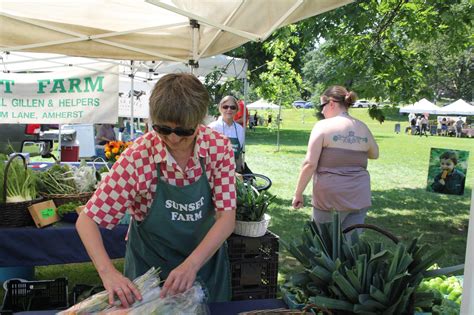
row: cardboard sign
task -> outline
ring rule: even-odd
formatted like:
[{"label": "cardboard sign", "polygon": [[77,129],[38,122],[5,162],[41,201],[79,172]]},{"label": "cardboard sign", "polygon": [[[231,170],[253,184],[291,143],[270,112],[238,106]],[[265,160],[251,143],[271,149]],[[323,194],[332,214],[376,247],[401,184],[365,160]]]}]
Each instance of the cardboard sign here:
[{"label": "cardboard sign", "polygon": [[29,206],[28,209],[37,227],[41,228],[59,221],[60,219],[57,213],[55,204],[51,199],[46,201]]}]

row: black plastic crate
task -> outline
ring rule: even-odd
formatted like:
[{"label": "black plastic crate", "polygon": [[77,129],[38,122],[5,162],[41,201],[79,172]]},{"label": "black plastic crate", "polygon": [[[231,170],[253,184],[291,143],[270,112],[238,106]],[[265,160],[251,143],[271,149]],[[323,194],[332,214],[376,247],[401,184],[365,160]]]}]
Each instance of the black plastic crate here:
[{"label": "black plastic crate", "polygon": [[276,286],[268,286],[264,287],[260,287],[252,289],[232,289],[232,301],[248,300],[267,299],[271,299],[276,298],[276,293],[277,289]]},{"label": "black plastic crate", "polygon": [[278,268],[278,256],[273,260],[260,260],[256,259],[250,260],[246,260],[235,262],[231,262],[231,283],[233,294],[232,300],[237,300],[263,298],[275,298],[277,286]]},{"label": "black plastic crate", "polygon": [[265,235],[261,237],[249,237],[233,234],[227,239],[229,260],[233,261],[249,259],[253,259],[274,260],[278,256],[279,246],[279,237],[268,230]]},{"label": "black plastic crate", "polygon": [[4,302],[2,308],[2,313],[13,312],[17,312],[35,310],[63,309],[68,307],[68,280],[65,278],[59,278],[55,280],[31,281],[10,280],[7,285],[7,290],[5,294]]}]

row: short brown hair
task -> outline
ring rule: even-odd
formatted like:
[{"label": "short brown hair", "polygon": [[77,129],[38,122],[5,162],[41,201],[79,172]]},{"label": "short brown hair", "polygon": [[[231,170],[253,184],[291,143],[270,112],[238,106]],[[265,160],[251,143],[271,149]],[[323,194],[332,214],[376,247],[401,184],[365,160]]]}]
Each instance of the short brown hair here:
[{"label": "short brown hair", "polygon": [[168,74],[162,77],[155,85],[149,100],[150,116],[153,123],[162,122],[171,122],[176,124],[185,128],[194,128],[203,121],[207,113],[209,102],[209,94],[203,84],[192,74],[180,73],[175,74]]},{"label": "short brown hair", "polygon": [[448,160],[448,159],[452,161],[456,166],[458,162],[458,156],[456,152],[451,150],[450,150],[442,153],[439,158],[441,161],[441,159]]},{"label": "short brown hair", "polygon": [[325,100],[329,99],[331,97],[332,98],[337,102],[341,103],[347,108],[351,106],[356,101],[357,97],[356,93],[352,91],[349,91],[345,88],[341,86],[332,86],[325,90],[322,96],[321,97],[325,98]]}]

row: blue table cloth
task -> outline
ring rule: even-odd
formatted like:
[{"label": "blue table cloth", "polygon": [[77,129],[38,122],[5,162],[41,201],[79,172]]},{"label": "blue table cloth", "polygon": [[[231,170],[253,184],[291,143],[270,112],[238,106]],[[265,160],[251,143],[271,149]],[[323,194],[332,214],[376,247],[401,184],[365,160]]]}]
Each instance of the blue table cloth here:
[{"label": "blue table cloth", "polygon": [[[37,266],[85,262],[90,261],[90,259],[77,232],[74,224],[61,222],[54,225],[40,229],[35,227],[5,228],[0,228],[0,267]],[[128,225],[118,225],[112,231],[100,227],[100,232],[102,236],[106,250],[112,259],[124,257],[126,244],[125,239]]]},{"label": "blue table cloth", "polygon": [[[286,304],[282,300],[276,299],[266,299],[262,300],[256,300],[234,301],[229,302],[213,303],[209,304],[210,315],[236,315],[241,312],[247,311],[267,309],[287,308]],[[53,315],[58,311],[30,311],[28,312],[20,312],[14,313],[17,315]]]}]

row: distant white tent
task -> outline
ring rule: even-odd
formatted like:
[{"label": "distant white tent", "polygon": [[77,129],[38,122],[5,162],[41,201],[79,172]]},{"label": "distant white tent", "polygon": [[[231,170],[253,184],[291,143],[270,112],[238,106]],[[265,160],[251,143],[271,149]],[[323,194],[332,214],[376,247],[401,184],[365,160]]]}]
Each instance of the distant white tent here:
[{"label": "distant white tent", "polygon": [[407,106],[400,109],[400,113],[421,113],[436,114],[439,112],[440,108],[429,101],[424,98],[417,102],[412,105]]},{"label": "distant white tent", "polygon": [[252,110],[277,110],[281,107],[277,105],[263,99],[260,99],[257,101],[247,105],[247,109]]},{"label": "distant white tent", "polygon": [[444,107],[439,109],[439,114],[452,115],[474,115],[474,106],[468,103],[461,99],[458,100]]}]

